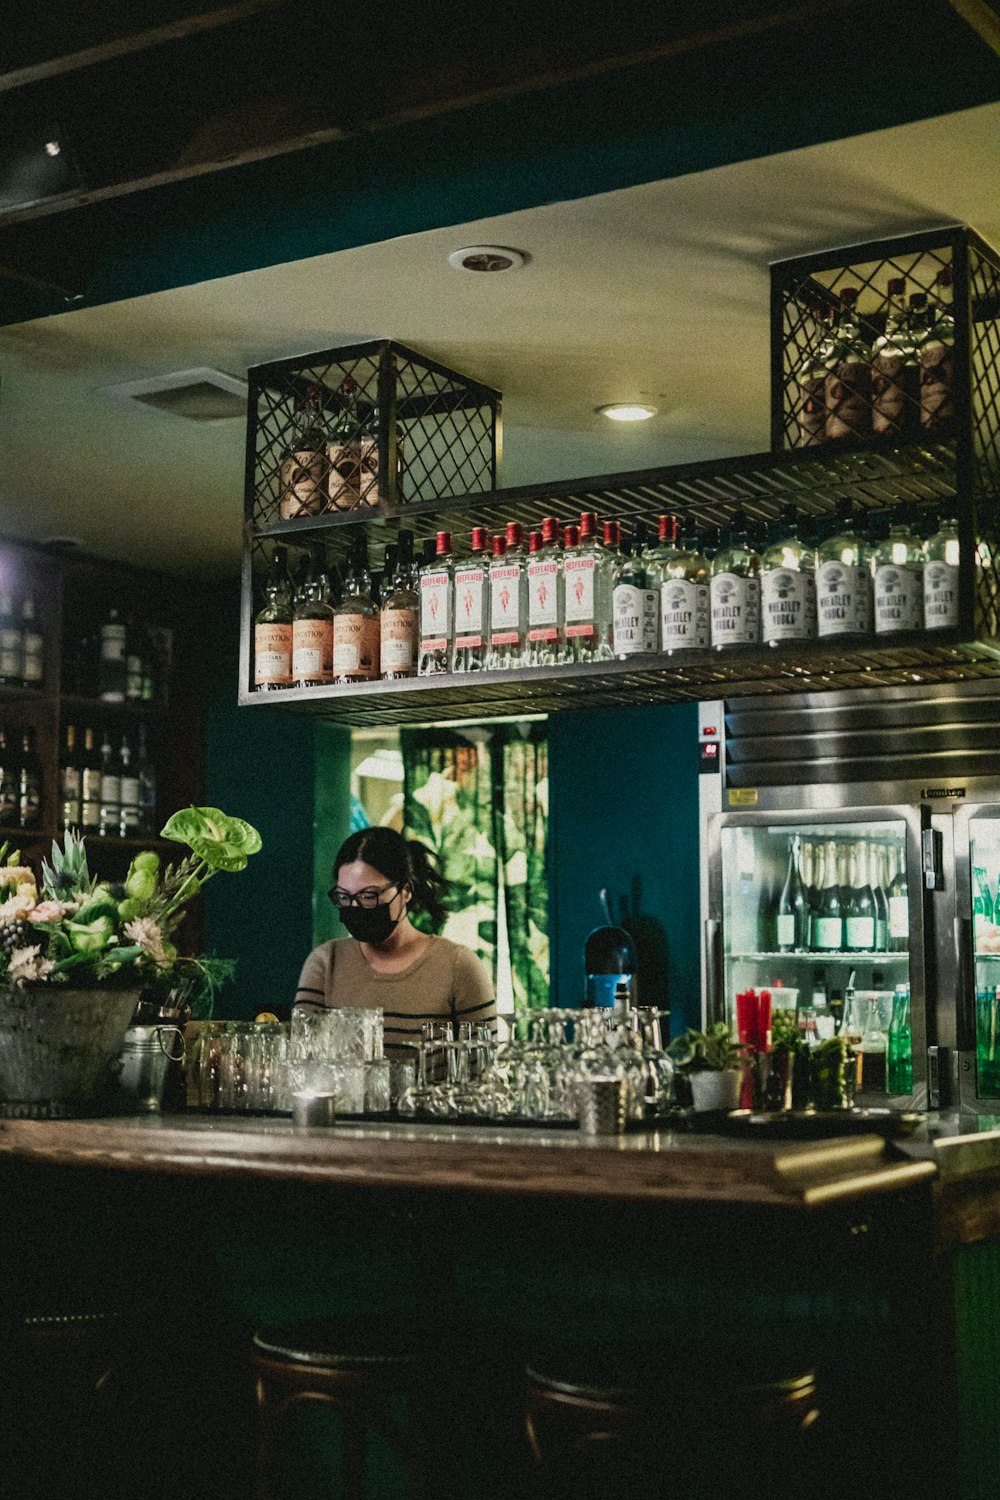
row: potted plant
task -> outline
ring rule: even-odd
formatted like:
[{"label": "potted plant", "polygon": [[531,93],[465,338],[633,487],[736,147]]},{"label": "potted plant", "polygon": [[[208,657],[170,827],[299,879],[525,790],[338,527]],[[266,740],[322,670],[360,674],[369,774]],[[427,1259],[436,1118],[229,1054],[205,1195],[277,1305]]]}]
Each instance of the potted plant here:
[{"label": "potted plant", "polygon": [[704,1031],[690,1028],[673,1040],[668,1050],[676,1065],[686,1076],[691,1088],[693,1105],[696,1111],[725,1111],[738,1107],[743,1077],[743,1068],[747,1058],[747,1049],[735,1040],[727,1023],[719,1020]]},{"label": "potted plant", "polygon": [[180,957],[171,939],[183,918],[186,905],[215,873],[242,870],[261,846],[260,834],[249,824],[213,808],[190,807],[172,815],[160,836],[187,845],[191,853],[164,867],[155,850],[137,852],[121,885],[97,880],[90,872],[84,841],[71,831],[52,846],[52,862],[41,865],[41,884],[6,843],[0,849],[0,1117],[69,1117],[99,1110],[112,1079],[111,1070],[144,987],[184,977],[195,960]]}]

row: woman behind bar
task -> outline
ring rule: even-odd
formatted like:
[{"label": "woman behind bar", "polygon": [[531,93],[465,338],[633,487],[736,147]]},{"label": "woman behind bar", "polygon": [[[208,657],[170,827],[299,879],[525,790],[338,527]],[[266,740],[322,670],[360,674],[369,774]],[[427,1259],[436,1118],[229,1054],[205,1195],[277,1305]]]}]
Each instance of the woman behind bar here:
[{"label": "woman behind bar", "polygon": [[385,827],[371,827],[350,835],[338,851],[333,868],[334,885],[328,894],[350,936],[325,942],[311,951],[303,967],[295,1000],[295,1006],[382,1008],[386,1049],[416,1044],[425,1021],[493,1023],[496,1014],[492,983],[478,957],[460,944],[419,931],[410,921],[410,910],[426,912],[436,926],[443,921],[448,883],[435,867],[424,845]]}]

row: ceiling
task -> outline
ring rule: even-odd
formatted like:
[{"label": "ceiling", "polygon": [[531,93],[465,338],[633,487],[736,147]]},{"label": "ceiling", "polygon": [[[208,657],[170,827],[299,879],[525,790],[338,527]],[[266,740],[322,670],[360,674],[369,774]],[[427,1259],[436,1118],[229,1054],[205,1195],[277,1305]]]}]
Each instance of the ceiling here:
[{"label": "ceiling", "polygon": [[[193,576],[236,572],[241,532],[244,434],[241,420],[197,423],[108,394],[108,387],[185,368],[211,366],[237,376],[257,362],[388,335],[503,390],[504,484],[515,485],[760,450],[768,445],[768,262],[787,256],[961,219],[1000,247],[1000,104],[987,106],[664,181],[426,232],[3,328],[0,341],[0,531],[31,539],[73,538],[88,551]],[[524,270],[489,277],[451,270],[445,256],[460,245],[511,244],[531,256]],[[624,429],[593,413],[601,403],[642,398],[660,408],[653,420]]]}]

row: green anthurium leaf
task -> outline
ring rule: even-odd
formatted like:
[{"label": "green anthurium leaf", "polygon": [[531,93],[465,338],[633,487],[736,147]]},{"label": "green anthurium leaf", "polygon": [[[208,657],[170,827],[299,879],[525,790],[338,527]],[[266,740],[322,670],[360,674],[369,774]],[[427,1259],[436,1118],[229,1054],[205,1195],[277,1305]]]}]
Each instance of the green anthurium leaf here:
[{"label": "green anthurium leaf", "polygon": [[162,837],[187,844],[196,856],[205,862],[211,869],[235,872],[245,868],[249,857],[260,850],[262,841],[258,831],[245,820],[228,815],[216,808],[191,806],[172,815],[161,831]]}]

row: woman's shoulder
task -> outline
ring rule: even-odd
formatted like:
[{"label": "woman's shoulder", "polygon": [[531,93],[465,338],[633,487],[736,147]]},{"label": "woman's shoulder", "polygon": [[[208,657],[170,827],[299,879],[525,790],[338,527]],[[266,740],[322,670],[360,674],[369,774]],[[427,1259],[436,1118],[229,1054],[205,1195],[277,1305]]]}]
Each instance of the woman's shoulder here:
[{"label": "woman's shoulder", "polygon": [[328,940],[313,948],[309,954],[307,962],[328,969],[335,966],[338,961],[343,963],[349,960],[357,946],[351,938],[337,938]]}]

